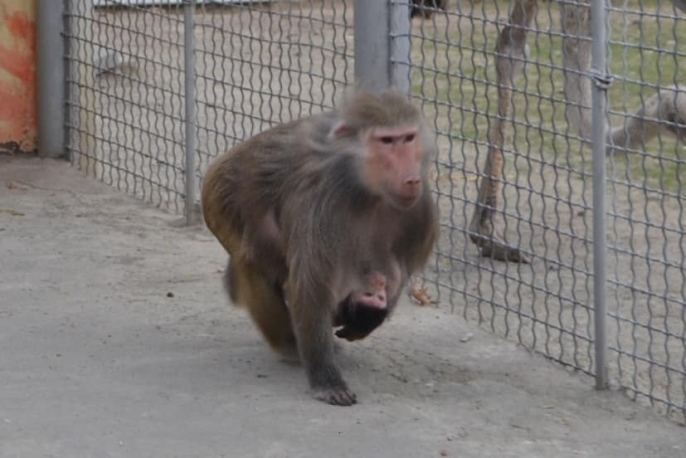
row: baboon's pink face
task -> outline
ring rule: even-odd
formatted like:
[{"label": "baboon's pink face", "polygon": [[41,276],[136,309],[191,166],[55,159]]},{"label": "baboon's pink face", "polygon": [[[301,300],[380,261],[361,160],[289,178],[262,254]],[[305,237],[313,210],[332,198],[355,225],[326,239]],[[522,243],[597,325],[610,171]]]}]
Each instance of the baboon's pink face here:
[{"label": "baboon's pink face", "polygon": [[369,131],[364,140],[367,152],[364,164],[364,177],[367,185],[374,191],[378,192],[393,206],[400,209],[407,209],[412,207],[422,194],[422,163],[423,151],[419,137],[420,132],[418,126],[406,126],[401,128],[375,128]]}]

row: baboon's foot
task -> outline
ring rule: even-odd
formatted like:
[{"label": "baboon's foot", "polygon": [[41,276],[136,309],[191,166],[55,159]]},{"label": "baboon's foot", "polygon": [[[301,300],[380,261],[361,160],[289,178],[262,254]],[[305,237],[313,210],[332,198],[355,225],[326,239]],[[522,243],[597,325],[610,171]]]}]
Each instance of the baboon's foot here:
[{"label": "baboon's foot", "polygon": [[312,394],[314,398],[335,406],[350,406],[357,403],[357,399],[355,393],[350,390],[345,384],[341,386],[331,387],[317,387],[312,389]]}]

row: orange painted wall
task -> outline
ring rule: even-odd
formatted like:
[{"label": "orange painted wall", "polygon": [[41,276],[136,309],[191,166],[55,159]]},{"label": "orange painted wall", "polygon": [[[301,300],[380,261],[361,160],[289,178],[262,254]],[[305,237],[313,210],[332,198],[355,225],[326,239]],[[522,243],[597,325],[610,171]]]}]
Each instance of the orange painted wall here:
[{"label": "orange painted wall", "polygon": [[0,0],[0,152],[35,152],[37,136],[36,84],[35,26],[35,0]]}]

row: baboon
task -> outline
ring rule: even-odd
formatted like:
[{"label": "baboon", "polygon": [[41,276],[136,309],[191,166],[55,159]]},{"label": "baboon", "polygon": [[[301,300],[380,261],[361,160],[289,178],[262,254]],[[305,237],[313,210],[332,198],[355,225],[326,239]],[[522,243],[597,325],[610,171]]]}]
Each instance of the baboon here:
[{"label": "baboon", "polygon": [[335,360],[332,328],[342,326],[338,336],[352,341],[366,336],[391,314],[410,276],[425,266],[438,234],[438,210],[428,189],[427,169],[437,150],[435,137],[418,108],[402,94],[391,90],[379,93],[352,92],[337,109],[267,129],[217,158],[209,167],[202,185],[202,204],[205,223],[231,256],[224,280],[233,303],[245,306],[270,347],[287,357],[297,357],[303,362],[314,397],[335,405],[352,405],[357,397],[348,387]]}]

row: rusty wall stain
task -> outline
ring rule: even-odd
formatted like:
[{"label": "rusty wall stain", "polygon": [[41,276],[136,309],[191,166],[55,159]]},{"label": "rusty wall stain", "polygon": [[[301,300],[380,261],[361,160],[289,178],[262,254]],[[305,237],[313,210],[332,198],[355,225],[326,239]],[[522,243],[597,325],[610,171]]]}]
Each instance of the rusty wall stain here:
[{"label": "rusty wall stain", "polygon": [[18,0],[19,1],[0,0],[0,151],[5,150],[32,152],[36,150],[36,111],[35,18],[33,2]]}]

